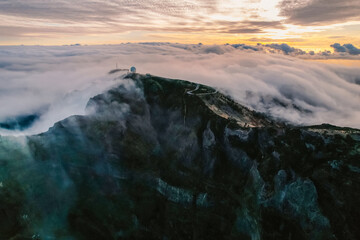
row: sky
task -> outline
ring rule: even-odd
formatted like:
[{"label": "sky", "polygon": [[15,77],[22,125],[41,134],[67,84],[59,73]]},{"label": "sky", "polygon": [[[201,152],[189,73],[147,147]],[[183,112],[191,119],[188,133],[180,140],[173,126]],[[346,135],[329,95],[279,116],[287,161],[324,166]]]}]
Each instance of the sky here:
[{"label": "sky", "polygon": [[308,51],[315,51],[334,50],[329,46],[335,43],[345,44],[349,43],[360,47],[360,0],[203,0],[80,0],[0,0],[0,45],[59,45],[80,43],[81,44],[117,44],[127,42],[167,42],[212,44],[239,43],[251,44],[264,43],[284,43]]}]

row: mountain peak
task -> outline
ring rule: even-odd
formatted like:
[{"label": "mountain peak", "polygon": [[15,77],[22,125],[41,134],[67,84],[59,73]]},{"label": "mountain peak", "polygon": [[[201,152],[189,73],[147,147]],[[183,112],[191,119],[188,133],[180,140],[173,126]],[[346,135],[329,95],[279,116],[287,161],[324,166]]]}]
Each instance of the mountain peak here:
[{"label": "mountain peak", "polygon": [[90,99],[87,106],[87,115],[70,117],[57,123],[46,133],[21,138],[0,137],[0,211],[3,221],[0,227],[0,239],[20,238],[55,239],[260,239],[357,239],[360,234],[354,216],[359,215],[359,183],[360,131],[326,125],[305,127],[291,126],[273,121],[265,116],[249,110],[213,88],[187,81],[130,73],[118,86]]}]

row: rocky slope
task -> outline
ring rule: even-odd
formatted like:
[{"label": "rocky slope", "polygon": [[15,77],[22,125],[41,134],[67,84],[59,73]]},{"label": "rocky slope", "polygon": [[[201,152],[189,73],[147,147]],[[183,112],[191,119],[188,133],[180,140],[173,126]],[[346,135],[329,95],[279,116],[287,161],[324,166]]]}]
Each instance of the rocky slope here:
[{"label": "rocky slope", "polygon": [[360,130],[325,125],[308,127],[296,127],[276,122],[258,113],[251,111],[211,88],[180,80],[173,80],[147,75],[132,74],[118,87],[91,99],[88,104],[88,116],[73,116],[55,124],[48,132],[39,135],[26,137],[0,137],[0,239],[218,239],[350,239],[360,239],[360,232],[357,221],[360,215]]}]

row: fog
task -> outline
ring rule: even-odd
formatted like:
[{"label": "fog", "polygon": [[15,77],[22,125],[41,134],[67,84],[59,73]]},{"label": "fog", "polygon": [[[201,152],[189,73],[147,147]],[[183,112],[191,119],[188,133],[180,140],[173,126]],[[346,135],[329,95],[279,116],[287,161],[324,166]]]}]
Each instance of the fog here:
[{"label": "fog", "polygon": [[161,43],[144,43],[138,44],[104,45],[98,46],[67,46],[55,47],[33,46],[0,46],[0,123],[32,114],[39,116],[29,128],[24,130],[17,129],[13,130],[0,129],[1,135],[34,134],[46,131],[56,122],[72,115],[86,114],[85,107],[90,97],[97,95],[122,82],[122,78],[107,74],[117,66],[121,68],[129,68],[134,65],[140,73],[148,73],[161,76],[188,80],[209,85],[232,97],[237,101],[255,110],[269,114],[273,118],[283,120],[293,124],[306,125],[328,123],[336,125],[360,128],[360,69],[352,67],[306,61],[286,54],[263,51],[255,51],[245,46],[217,45],[213,46]]}]

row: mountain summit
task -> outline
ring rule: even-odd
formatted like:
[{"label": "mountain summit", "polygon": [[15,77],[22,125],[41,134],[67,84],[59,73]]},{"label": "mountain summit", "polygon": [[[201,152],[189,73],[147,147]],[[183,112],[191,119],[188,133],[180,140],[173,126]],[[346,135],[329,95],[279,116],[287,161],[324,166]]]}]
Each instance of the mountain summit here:
[{"label": "mountain summit", "polygon": [[360,190],[360,130],[326,125],[305,127],[291,126],[250,110],[210,87],[186,81],[130,73],[119,86],[90,99],[87,106],[88,115],[82,116],[72,116],[57,123],[45,133],[26,137],[0,137],[0,239],[219,239],[293,239],[360,239],[360,231],[358,227]]}]

